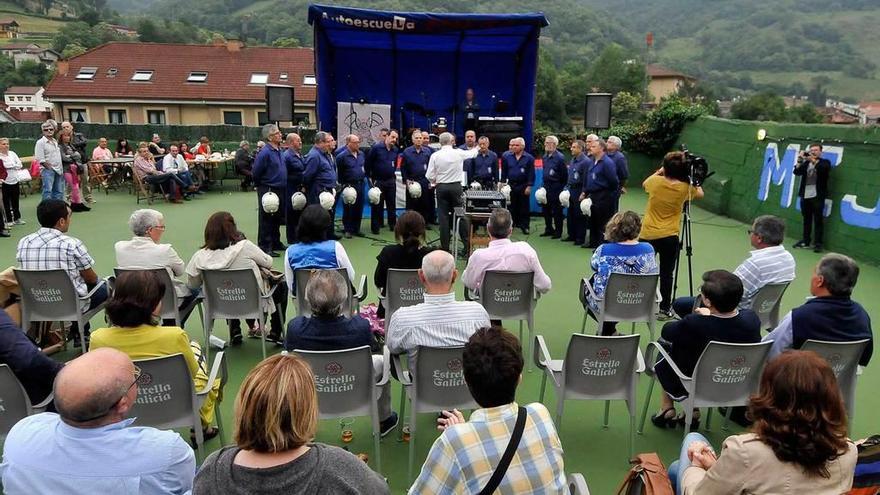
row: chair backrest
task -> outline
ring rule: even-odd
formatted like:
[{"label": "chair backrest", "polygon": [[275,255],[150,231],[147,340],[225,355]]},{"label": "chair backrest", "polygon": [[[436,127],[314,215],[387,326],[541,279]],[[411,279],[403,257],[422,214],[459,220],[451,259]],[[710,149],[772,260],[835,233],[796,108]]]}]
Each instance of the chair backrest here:
[{"label": "chair backrest", "polygon": [[[311,317],[311,309],[305,297],[307,284],[313,273],[325,269],[315,268],[304,268],[294,270],[294,275],[296,294],[297,316]],[[339,272],[348,282],[349,292],[347,301],[347,305],[343,307],[342,314],[347,315],[352,314],[354,291],[349,280],[348,273],[345,268],[330,269]]]},{"label": "chair backrest", "polygon": [[5,437],[8,432],[17,422],[33,413],[32,405],[24,388],[14,374],[11,368],[5,364],[0,364],[0,403],[2,403],[2,407],[0,407],[0,438]]},{"label": "chair backrest", "polygon": [[711,341],[704,350],[695,367],[693,375],[692,394],[694,401],[693,407],[714,406],[735,406],[747,404],[750,395],[758,390],[760,379],[772,341],[753,343],[728,343]]},{"label": "chair backrest", "polygon": [[640,335],[604,336],[573,334],[569,343],[564,363],[562,377],[563,394],[566,399],[630,399],[635,391]]},{"label": "chair backrest", "polygon": [[114,267],[114,273],[117,278],[123,273],[129,272],[146,271],[154,273],[165,287],[165,291],[162,301],[160,318],[165,319],[174,319],[179,326],[179,301],[177,296],[175,287],[168,268],[126,268]]},{"label": "chair backrest", "polygon": [[424,288],[418,276],[418,270],[414,269],[389,269],[387,275],[387,281],[385,289],[385,315],[386,321],[390,321],[391,316],[398,308],[410,306],[424,302]]},{"label": "chair backrest", "polygon": [[413,410],[418,413],[427,412],[438,412],[442,410],[461,409],[473,409],[477,407],[476,403],[471,395],[463,376],[462,353],[465,346],[460,346],[437,348],[419,346],[414,361],[414,368],[411,372],[414,386],[413,395]]},{"label": "chair backrest", "polygon": [[141,426],[150,426],[161,429],[169,429],[200,424],[198,403],[191,374],[183,355],[179,353],[172,355],[133,361],[142,370],[138,383],[138,395],[130,415],[137,418],[137,424]]},{"label": "chair backrest", "polygon": [[612,273],[607,281],[606,288],[603,298],[603,313],[606,321],[629,322],[646,322],[651,320],[656,312],[656,295],[659,275]]},{"label": "chair backrest", "polygon": [[79,298],[72,281],[66,271],[62,269],[44,270],[26,270],[15,268],[14,272],[20,288],[21,298],[22,323],[47,321],[51,322],[60,321],[77,321],[81,310]]},{"label": "chair backrest", "polygon": [[205,301],[205,317],[209,319],[236,319],[251,318],[258,319],[262,317],[260,284],[253,270],[249,268],[244,269],[224,270],[202,270]]},{"label": "chair backrest", "polygon": [[489,315],[491,319],[498,319],[517,320],[530,319],[535,305],[533,272],[519,272],[490,270],[485,273],[480,289],[480,302]]},{"label": "chair backrest", "polygon": [[853,413],[855,390],[859,361],[869,341],[868,339],[848,342],[836,342],[815,340],[809,339],[801,346],[801,350],[815,352],[828,362],[836,377],[849,414]]},{"label": "chair backrest", "polygon": [[752,301],[751,308],[758,316],[761,322],[761,328],[770,328],[778,325],[780,304],[783,296],[790,283],[785,281],[784,283],[770,284],[765,285],[758,290],[753,297]]},{"label": "chair backrest", "polygon": [[320,418],[324,419],[351,416],[370,416],[371,405],[376,403],[373,396],[375,381],[371,354],[369,346],[360,347],[333,351],[308,351],[297,349],[293,351],[305,360],[311,366],[315,379]]}]

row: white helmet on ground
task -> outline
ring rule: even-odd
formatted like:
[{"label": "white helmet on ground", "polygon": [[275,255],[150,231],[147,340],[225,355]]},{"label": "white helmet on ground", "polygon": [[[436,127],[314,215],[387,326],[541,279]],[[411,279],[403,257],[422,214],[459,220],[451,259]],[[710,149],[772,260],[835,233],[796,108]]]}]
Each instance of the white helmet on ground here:
[{"label": "white helmet on ground", "polygon": [[291,204],[293,210],[301,210],[305,208],[307,204],[307,199],[305,195],[301,192],[295,192],[291,197]]},{"label": "white helmet on ground", "polygon": [[267,213],[274,213],[278,211],[280,206],[280,201],[277,195],[273,192],[269,191],[261,197],[261,203],[263,211]]},{"label": "white helmet on ground", "polygon": [[580,202],[580,208],[582,212],[585,216],[589,216],[591,215],[591,211],[592,201],[590,198],[586,198]]},{"label": "white helmet on ground", "polygon": [[570,199],[571,195],[569,190],[563,190],[559,195],[559,199],[560,203],[563,208],[568,208],[570,205]]},{"label": "white helmet on ground", "polygon": [[511,189],[510,185],[506,184],[505,184],[501,187],[500,191],[504,196],[506,200],[506,201],[510,201],[511,195]]},{"label": "white helmet on ground", "polygon": [[422,189],[420,183],[416,182],[411,182],[407,187],[408,192],[411,198],[420,198],[422,195]]},{"label": "white helmet on ground", "polygon": [[346,186],[342,191],[342,197],[344,204],[348,205],[352,205],[356,203],[357,197],[357,190],[351,186]]},{"label": "white helmet on ground", "polygon": [[470,188],[473,190],[480,190],[482,189],[482,185],[478,182],[476,181],[474,181],[470,183]]},{"label": "white helmet on ground", "polygon": [[368,190],[368,199],[370,204],[375,205],[379,204],[381,197],[381,189],[374,186]]},{"label": "white helmet on ground", "polygon": [[536,202],[540,205],[547,205],[547,190],[543,187],[539,187],[535,192],[535,196]]},{"label": "white helmet on ground", "polygon": [[324,191],[319,194],[319,202],[322,207],[327,210],[331,210],[335,203],[335,197],[332,192]]}]

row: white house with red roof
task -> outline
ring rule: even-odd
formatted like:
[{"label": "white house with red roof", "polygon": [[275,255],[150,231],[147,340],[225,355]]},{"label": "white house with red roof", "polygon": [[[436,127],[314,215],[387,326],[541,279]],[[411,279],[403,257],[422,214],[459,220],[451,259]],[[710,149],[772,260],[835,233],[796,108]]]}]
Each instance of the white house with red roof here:
[{"label": "white house with red roof", "polygon": [[97,47],[83,54],[57,63],[55,75],[46,87],[45,96],[53,105],[56,117],[74,122],[189,125],[219,124],[255,126],[267,123],[265,103],[266,84],[294,86],[295,124],[315,122],[316,86],[313,49],[307,48],[246,47],[238,40],[220,41],[205,45],[111,42]]},{"label": "white house with red roof", "polygon": [[52,104],[44,100],[44,88],[39,86],[12,86],[7,88],[4,94],[4,103],[8,109],[26,112],[50,112],[52,109]]}]

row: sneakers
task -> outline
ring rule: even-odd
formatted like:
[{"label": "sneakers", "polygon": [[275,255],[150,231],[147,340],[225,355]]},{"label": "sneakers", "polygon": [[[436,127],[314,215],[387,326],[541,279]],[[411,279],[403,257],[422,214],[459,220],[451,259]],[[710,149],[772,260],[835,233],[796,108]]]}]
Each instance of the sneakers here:
[{"label": "sneakers", "polygon": [[793,248],[807,248],[810,246],[810,242],[804,241],[806,240],[801,240],[799,241],[793,245]]},{"label": "sneakers", "polygon": [[384,420],[380,421],[380,437],[385,437],[394,430],[399,423],[399,418],[397,412],[392,412],[390,416]]},{"label": "sneakers", "polygon": [[675,319],[675,315],[672,310],[661,310],[657,313],[656,317],[657,321],[666,321],[670,320]]},{"label": "sneakers", "polygon": [[814,245],[813,251],[816,253],[821,253],[822,251],[822,245],[818,243]]}]

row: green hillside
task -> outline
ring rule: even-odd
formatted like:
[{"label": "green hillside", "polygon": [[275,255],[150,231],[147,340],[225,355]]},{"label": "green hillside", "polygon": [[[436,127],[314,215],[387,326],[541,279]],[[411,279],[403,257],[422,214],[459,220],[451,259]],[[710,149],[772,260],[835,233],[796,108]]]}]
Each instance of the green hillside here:
[{"label": "green hillside", "polygon": [[21,6],[9,1],[0,1],[0,18],[11,18],[16,20],[20,25],[20,29],[21,36],[16,39],[0,39],[0,44],[28,42],[34,42],[47,44],[55,33],[68,22],[66,21],[35,14],[29,13]]}]

